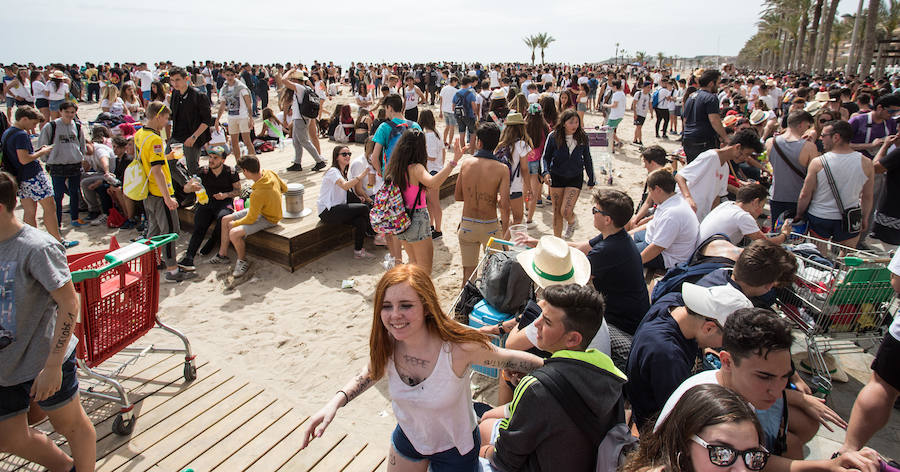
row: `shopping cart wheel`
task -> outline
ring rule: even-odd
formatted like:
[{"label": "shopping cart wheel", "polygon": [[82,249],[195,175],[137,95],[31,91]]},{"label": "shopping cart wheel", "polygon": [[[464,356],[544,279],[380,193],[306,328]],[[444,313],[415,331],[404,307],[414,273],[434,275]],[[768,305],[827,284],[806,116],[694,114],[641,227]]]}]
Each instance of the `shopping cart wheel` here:
[{"label": "shopping cart wheel", "polygon": [[136,417],[132,416],[132,417],[128,419],[124,419],[123,415],[119,414],[115,419],[112,427],[112,431],[116,434],[124,436],[130,435],[135,427]]},{"label": "shopping cart wheel", "polygon": [[195,365],[194,365],[192,361],[186,361],[184,366],[184,370],[183,374],[186,382],[191,382],[197,378],[197,369]]}]

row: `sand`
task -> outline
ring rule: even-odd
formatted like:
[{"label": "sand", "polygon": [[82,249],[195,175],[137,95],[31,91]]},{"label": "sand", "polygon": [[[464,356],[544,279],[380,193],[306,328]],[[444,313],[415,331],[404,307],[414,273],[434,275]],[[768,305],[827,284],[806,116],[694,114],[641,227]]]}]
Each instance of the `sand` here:
[{"label": "sand", "polygon": [[[379,261],[387,251],[368,242],[366,246],[376,254],[376,260],[354,260],[350,246],[336,250],[291,273],[276,265],[251,256],[253,271],[250,281],[226,292],[222,279],[232,269],[206,264],[203,257],[196,258],[198,279],[180,284],[163,283],[160,292],[160,318],[187,333],[198,356],[214,365],[264,387],[295,404],[296,410],[311,415],[368,362],[368,335],[373,320],[372,293],[384,270]],[[462,274],[455,229],[460,220],[462,205],[449,196],[441,201],[444,212],[443,238],[436,241],[433,279],[446,311],[459,291]],[[372,389],[340,411],[332,427],[364,432],[368,440],[387,447],[390,433],[395,423],[388,398]],[[613,187],[625,191],[638,202],[646,172],[640,164],[638,147],[628,144],[612,158],[615,177]],[[70,254],[106,248],[112,235],[125,244],[138,234],[133,230],[114,230],[103,227],[66,228],[62,229],[65,238],[82,241]],[[288,183],[309,172],[283,172],[294,156],[290,142],[283,149],[260,155],[263,167],[276,171]],[[579,221],[574,240],[585,240],[598,234],[592,226],[590,192],[585,188],[575,209]],[[538,226],[529,233],[534,236],[552,233],[552,210],[549,206],[538,209],[535,218]],[[677,142],[653,139],[652,119],[644,126],[644,144],[658,143],[670,151],[681,147]],[[629,110],[619,129],[622,140],[630,144],[633,133],[633,117]],[[83,120],[95,118],[100,108],[95,104],[83,104],[78,113]],[[345,86],[342,95],[326,102],[326,108],[351,101]],[[587,113],[585,121],[588,129],[601,123],[600,114]],[[320,146],[329,163],[334,143],[323,139]],[[189,233],[183,233],[177,244],[180,255],[186,247]],[[152,342],[175,340],[154,332],[147,336]],[[344,278],[356,281],[352,289],[340,289]],[[312,157],[304,156],[304,168],[311,167]],[[354,155],[362,152],[362,145],[352,144]],[[606,186],[605,176],[598,175],[598,185]],[[315,208],[315,201],[307,201],[306,207]],[[438,119],[439,132],[443,132],[443,121]],[[437,118],[438,106],[431,107]],[[257,119],[257,131],[262,121]]]}]

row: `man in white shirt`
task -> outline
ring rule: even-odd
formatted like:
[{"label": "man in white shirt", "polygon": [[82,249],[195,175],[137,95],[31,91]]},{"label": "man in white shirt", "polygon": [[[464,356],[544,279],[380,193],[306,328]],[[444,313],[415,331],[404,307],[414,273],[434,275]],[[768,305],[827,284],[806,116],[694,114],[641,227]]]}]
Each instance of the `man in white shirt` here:
[{"label": "man in white shirt", "polygon": [[449,146],[453,141],[455,130],[458,125],[455,116],[453,98],[458,91],[458,80],[456,76],[451,76],[447,85],[442,88],[439,94],[440,108],[440,118],[443,118],[445,122],[445,129],[443,135],[443,139],[445,146]]},{"label": "man in white shirt", "polygon": [[696,247],[699,225],[690,207],[681,196],[675,192],[676,180],[668,170],[660,169],[651,173],[647,180],[648,198],[658,205],[653,219],[648,223],[629,231],[641,253],[642,262],[646,268],[665,270],[689,259]]},{"label": "man in white shirt", "polygon": [[242,137],[249,155],[257,155],[250,137],[250,130],[255,126],[249,112],[252,108],[250,90],[240,81],[236,80],[236,72],[232,67],[227,67],[223,70],[226,81],[219,93],[219,108],[214,127],[218,127],[223,113],[227,110],[228,133],[231,138],[231,147],[237,161],[240,165],[241,153],[239,145]]},{"label": "man in white shirt", "polygon": [[648,114],[652,114],[651,107],[651,97],[650,90],[651,86],[650,82],[645,82],[642,87],[635,95],[631,106],[634,116],[634,123],[635,129],[634,134],[633,143],[643,147],[642,136],[642,127],[646,119]]},{"label": "man in white shirt", "polygon": [[538,88],[536,83],[530,82],[527,87],[527,100],[529,104],[538,103],[540,98],[540,94],[538,92]]},{"label": "man in white shirt", "polygon": [[743,162],[753,158],[764,150],[763,145],[754,129],[744,129],[734,134],[728,144],[722,148],[704,151],[688,165],[681,169],[675,177],[678,183],[678,189],[681,194],[696,213],[698,221],[702,221],[710,211],[718,205],[721,197],[727,195],[727,181],[729,173],[728,161]]},{"label": "man in white shirt", "polygon": [[489,73],[490,87],[491,91],[500,87],[501,65],[495,65],[493,69]]},{"label": "man in white shirt", "polygon": [[777,244],[783,244],[791,229],[791,225],[783,225],[781,234],[769,237],[762,232],[757,224],[757,220],[763,212],[768,196],[768,190],[759,183],[754,182],[740,187],[737,192],[736,201],[725,201],[713,209],[701,222],[698,241],[703,241],[715,234],[722,234],[728,237],[733,244],[738,245],[745,236],[753,240],[760,239],[767,239]]},{"label": "man in white shirt", "polygon": [[153,74],[149,71],[146,63],[143,62],[138,65],[138,69],[134,75],[139,81],[142,98],[143,107],[146,107],[150,100],[151,85],[153,81]]},{"label": "man in white shirt", "polygon": [[613,89],[612,97],[609,103],[604,103],[603,106],[610,109],[607,124],[613,131],[615,146],[622,146],[622,142],[616,134],[616,129],[624,117],[626,109],[626,97],[622,89],[622,81],[617,79],[610,82]]}]

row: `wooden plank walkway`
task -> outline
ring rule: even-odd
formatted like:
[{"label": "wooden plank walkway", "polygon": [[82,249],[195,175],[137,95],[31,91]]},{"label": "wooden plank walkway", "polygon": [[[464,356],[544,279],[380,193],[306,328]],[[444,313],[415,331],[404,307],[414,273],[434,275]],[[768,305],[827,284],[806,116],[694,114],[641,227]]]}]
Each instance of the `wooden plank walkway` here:
[{"label": "wooden plank walkway", "polygon": [[[349,435],[333,423],[326,435],[300,451],[302,433],[309,416],[298,411],[258,386],[223,372],[210,364],[198,363],[198,379],[187,384],[182,377],[183,358],[176,355],[156,355],[150,354],[127,368],[120,380],[134,402],[137,420],[131,436],[120,436],[112,433],[112,424],[118,412],[118,404],[86,397],[81,400],[97,431],[97,472],[129,471],[177,472],[189,467],[197,471],[373,471],[386,469],[385,451],[369,444],[362,434]],[[0,471],[44,471],[43,467],[8,454],[0,454]],[[50,436],[65,452],[70,452],[65,438],[55,433],[46,419],[35,427]]]}]

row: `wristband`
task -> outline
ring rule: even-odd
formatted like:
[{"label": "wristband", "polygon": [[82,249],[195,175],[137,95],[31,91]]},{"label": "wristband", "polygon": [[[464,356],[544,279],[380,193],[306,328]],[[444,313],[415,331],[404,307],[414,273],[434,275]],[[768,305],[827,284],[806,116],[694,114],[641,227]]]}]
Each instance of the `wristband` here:
[{"label": "wristband", "polygon": [[349,397],[346,392],[345,393],[342,389],[335,393],[340,393],[344,395],[345,399],[344,407],[345,406],[349,403],[350,400]]}]

